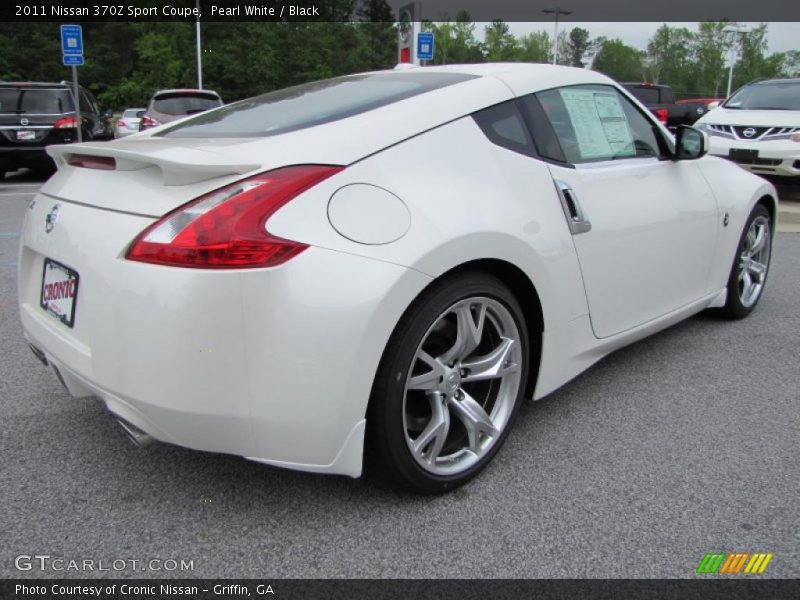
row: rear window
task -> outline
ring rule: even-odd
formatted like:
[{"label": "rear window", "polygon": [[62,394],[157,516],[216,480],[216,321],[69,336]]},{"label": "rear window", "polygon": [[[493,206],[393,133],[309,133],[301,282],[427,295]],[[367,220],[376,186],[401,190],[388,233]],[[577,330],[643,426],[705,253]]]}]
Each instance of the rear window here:
[{"label": "rear window", "polygon": [[651,87],[647,87],[625,86],[628,91],[643,104],[661,104],[661,94],[659,88]]},{"label": "rear window", "polygon": [[71,92],[65,89],[15,88],[0,88],[0,113],[31,114],[62,114],[74,111]]},{"label": "rear window", "polygon": [[371,73],[347,76],[305,84],[273,92],[229,105],[214,112],[197,116],[158,134],[165,137],[258,137],[275,135],[306,128],[346,118],[433,90],[476,78],[473,74],[418,72]]},{"label": "rear window", "polygon": [[126,118],[141,118],[146,109],[126,109],[121,117]]},{"label": "rear window", "polygon": [[800,110],[800,81],[785,81],[772,83],[749,85],[739,90],[724,104],[725,108],[733,109],[766,110]]},{"label": "rear window", "polygon": [[172,115],[188,115],[208,110],[222,105],[221,100],[216,96],[204,94],[197,94],[175,93],[160,95],[154,98],[152,106],[153,110],[163,114]]}]

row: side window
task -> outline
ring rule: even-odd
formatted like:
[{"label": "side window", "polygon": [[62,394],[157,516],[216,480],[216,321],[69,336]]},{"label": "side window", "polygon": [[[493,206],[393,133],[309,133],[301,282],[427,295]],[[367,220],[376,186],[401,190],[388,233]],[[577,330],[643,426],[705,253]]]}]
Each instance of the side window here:
[{"label": "side window", "polygon": [[99,112],[95,101],[93,96],[88,92],[84,90],[80,90],[81,112],[86,112],[96,114]]},{"label": "side window", "polygon": [[554,129],[568,163],[577,163],[650,157],[657,157],[661,155],[658,138],[653,125],[623,96],[613,87],[600,85],[569,86],[535,94]]},{"label": "side window", "polygon": [[515,102],[511,100],[482,110],[473,114],[473,118],[489,140],[498,145],[513,151],[528,155],[535,155],[529,132]]},{"label": "side window", "polygon": [[554,128],[536,94],[531,94],[520,99],[520,103],[523,113],[533,137],[534,144],[540,156],[558,162],[567,162]]}]

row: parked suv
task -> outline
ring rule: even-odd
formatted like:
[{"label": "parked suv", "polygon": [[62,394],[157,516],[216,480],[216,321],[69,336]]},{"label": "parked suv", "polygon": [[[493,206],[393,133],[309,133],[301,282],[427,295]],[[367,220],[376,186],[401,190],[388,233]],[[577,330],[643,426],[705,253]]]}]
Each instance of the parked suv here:
[{"label": "parked suv", "polygon": [[753,82],[742,87],[720,106],[710,111],[696,123],[696,127],[706,132],[710,137],[709,153],[730,159],[749,171],[762,175],[800,178],[800,79],[774,79]]},{"label": "parked suv", "polygon": [[[0,180],[8,172],[23,167],[38,169],[53,168],[54,164],[44,150],[47,145],[77,142],[77,121],[72,87],[65,82],[57,83],[22,82],[0,82]],[[110,139],[114,137],[107,118],[101,111],[94,96],[86,89],[80,87],[80,105],[83,141]]]},{"label": "parked suv", "polygon": [[223,105],[221,98],[215,91],[209,90],[187,89],[160,90],[154,94],[148,106],[146,113],[142,116],[139,126],[140,131],[163,124],[171,122],[186,116],[206,111]]}]

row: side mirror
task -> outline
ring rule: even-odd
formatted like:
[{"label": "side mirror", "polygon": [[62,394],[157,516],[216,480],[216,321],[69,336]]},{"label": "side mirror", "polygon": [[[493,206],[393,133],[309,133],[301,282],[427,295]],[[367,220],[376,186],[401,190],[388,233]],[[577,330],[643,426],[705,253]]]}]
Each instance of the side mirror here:
[{"label": "side mirror", "polygon": [[721,102],[721,101],[716,100],[718,101],[713,101],[708,104],[707,106],[707,110],[709,111],[716,108],[720,106]]},{"label": "side mirror", "polygon": [[705,133],[693,127],[683,125],[678,127],[676,135],[675,154],[675,158],[679,160],[691,160],[700,158],[708,152],[708,139]]},{"label": "side mirror", "polygon": [[103,112],[103,116],[107,119],[110,119],[113,115],[113,110],[109,109],[108,109]]}]

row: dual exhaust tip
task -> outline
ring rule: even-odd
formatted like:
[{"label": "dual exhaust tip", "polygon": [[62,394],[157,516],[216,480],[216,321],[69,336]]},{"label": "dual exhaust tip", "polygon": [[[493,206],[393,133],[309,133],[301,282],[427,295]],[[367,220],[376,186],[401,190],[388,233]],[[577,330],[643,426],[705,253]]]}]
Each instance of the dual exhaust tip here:
[{"label": "dual exhaust tip", "polygon": [[156,441],[153,437],[132,424],[119,417],[115,417],[117,421],[130,440],[139,448],[145,448],[151,445]]}]

